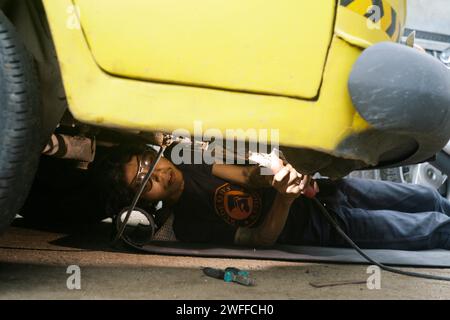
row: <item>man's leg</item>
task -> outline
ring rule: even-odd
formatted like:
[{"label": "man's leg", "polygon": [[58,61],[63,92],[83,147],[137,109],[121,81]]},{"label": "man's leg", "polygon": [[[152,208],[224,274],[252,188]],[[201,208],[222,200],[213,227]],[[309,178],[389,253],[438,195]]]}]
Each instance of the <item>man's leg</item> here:
[{"label": "man's leg", "polygon": [[[385,209],[395,211],[411,213],[430,212],[442,212],[450,217],[450,202],[439,194],[436,190],[419,185],[395,183],[391,182],[363,179],[342,179],[334,182],[338,189],[344,196],[340,198],[339,202],[334,205],[344,205],[357,208],[372,210],[383,210]],[[341,202],[349,202],[346,204]]]},{"label": "man's leg", "polygon": [[[339,224],[347,235],[357,244],[363,248],[393,249],[404,250],[423,250],[437,248],[450,249],[450,217],[438,212],[426,212],[411,214],[396,211],[382,210],[368,210],[357,208],[340,207],[334,209],[336,218]],[[310,221],[303,234],[301,244],[308,245],[313,245],[347,247],[349,246],[346,242],[329,224],[321,214],[318,212],[311,215]]]}]

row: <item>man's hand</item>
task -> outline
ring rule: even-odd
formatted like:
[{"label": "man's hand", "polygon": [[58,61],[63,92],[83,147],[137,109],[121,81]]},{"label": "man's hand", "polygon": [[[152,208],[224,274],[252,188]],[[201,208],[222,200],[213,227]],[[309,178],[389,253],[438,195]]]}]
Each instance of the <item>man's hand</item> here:
[{"label": "man's hand", "polygon": [[282,167],[274,176],[272,183],[272,186],[282,195],[285,200],[292,201],[296,198],[303,194],[309,197],[314,197],[318,190],[317,185],[309,175],[303,175],[299,173],[289,164]]},{"label": "man's hand", "polygon": [[259,163],[272,171],[273,175],[265,176],[271,178],[271,185],[278,191],[271,208],[267,214],[263,222],[255,228],[248,228],[242,227],[238,228],[235,237],[235,243],[241,245],[246,245],[271,246],[275,244],[284,227],[288,217],[290,208],[294,200],[303,194],[308,197],[314,197],[318,190],[317,185],[310,176],[301,174],[294,169],[291,165],[280,159],[277,155],[271,154],[270,163]]},{"label": "man's hand", "polygon": [[311,176],[298,173],[293,167],[284,160],[280,159],[273,151],[271,154],[271,164],[270,168],[274,175],[272,182],[272,186],[288,199],[294,199],[303,194],[305,197],[312,198],[319,192],[319,188],[316,182],[312,178]]},{"label": "man's hand", "polygon": [[310,179],[310,185],[309,183],[303,193],[303,195],[309,198],[314,198],[319,191],[320,191],[317,183],[314,179]]}]

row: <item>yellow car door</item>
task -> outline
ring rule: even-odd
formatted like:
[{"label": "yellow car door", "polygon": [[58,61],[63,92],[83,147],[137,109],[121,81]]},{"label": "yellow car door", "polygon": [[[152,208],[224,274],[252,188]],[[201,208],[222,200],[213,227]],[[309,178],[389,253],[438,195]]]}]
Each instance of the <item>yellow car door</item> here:
[{"label": "yellow car door", "polygon": [[328,49],[333,33],[335,9],[335,0],[311,1],[287,0],[283,1],[237,0],[146,0],[74,0],[79,9],[81,24],[93,55],[100,68],[113,75],[162,83],[170,83],[189,86],[307,98],[314,98],[318,93]]},{"label": "yellow car door", "polygon": [[[412,63],[423,66],[414,74],[432,82],[446,83],[448,75],[432,58],[399,44],[387,45],[400,39],[406,16],[406,0],[245,0],[43,0],[57,53],[70,110],[77,119],[88,124],[140,131],[173,131],[182,128],[195,135],[196,123],[201,122],[202,130],[214,129],[224,133],[229,129],[277,131],[280,145],[298,169],[338,177],[358,168],[399,163],[413,163],[428,159],[447,142],[450,130],[445,127],[439,136],[427,128],[447,118],[441,114],[446,96],[444,89],[434,92],[421,89],[414,77],[408,75]],[[423,112],[433,109],[435,116],[425,125],[417,126]],[[391,79],[397,79],[398,89],[391,85]],[[370,75],[376,71],[376,79]]]}]

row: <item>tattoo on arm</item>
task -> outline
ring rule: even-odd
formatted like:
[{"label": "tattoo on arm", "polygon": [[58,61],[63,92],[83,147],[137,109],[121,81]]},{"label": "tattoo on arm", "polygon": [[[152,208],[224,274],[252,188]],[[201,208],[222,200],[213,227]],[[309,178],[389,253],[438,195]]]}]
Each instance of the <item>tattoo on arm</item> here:
[{"label": "tattoo on arm", "polygon": [[260,167],[255,165],[256,166],[249,166],[247,170],[246,171],[248,183],[249,188],[264,188],[271,187],[271,184],[272,176],[264,175],[261,174],[261,169]]}]

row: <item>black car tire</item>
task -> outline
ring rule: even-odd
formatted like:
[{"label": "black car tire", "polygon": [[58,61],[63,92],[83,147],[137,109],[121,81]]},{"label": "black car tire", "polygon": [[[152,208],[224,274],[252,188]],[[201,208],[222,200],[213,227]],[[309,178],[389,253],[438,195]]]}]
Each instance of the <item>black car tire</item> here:
[{"label": "black car tire", "polygon": [[38,164],[40,152],[40,131],[42,118],[38,78],[33,58],[26,49],[14,27],[5,15],[0,10],[0,235],[4,232],[19,211],[27,196]]}]

